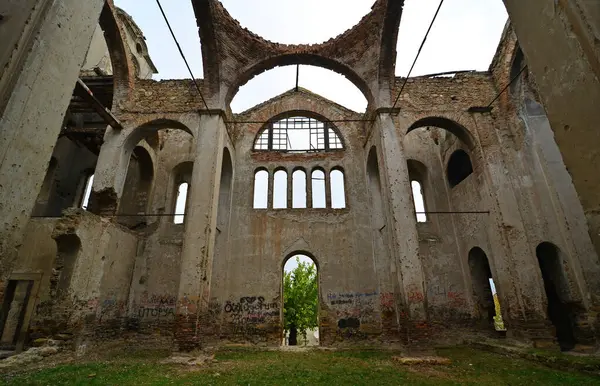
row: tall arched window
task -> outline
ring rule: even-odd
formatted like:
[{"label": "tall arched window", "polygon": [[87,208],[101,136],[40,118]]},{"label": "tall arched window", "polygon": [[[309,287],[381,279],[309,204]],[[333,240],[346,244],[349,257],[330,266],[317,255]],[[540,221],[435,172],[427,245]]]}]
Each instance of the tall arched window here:
[{"label": "tall arched window", "polygon": [[254,191],[253,208],[258,209],[268,209],[268,191],[269,175],[268,171],[262,169],[255,172],[254,183]]},{"label": "tall arched window", "polygon": [[319,169],[314,169],[311,174],[312,198],[312,208],[326,208],[326,200],[325,177],[325,173]]},{"label": "tall arched window", "polygon": [[417,222],[427,222],[427,216],[424,212],[426,211],[425,204],[425,199],[423,191],[424,181],[427,181],[427,169],[425,165],[419,161],[412,159],[408,159],[407,164],[409,179],[411,182],[411,188],[416,218]]},{"label": "tall arched window", "polygon": [[339,134],[330,122],[322,122],[316,119],[306,117],[296,116],[283,119],[267,124],[258,135],[255,141],[254,150],[261,150],[291,152],[298,152],[296,153],[327,151],[343,149],[343,144]]},{"label": "tall arched window", "polygon": [[460,149],[454,152],[450,157],[447,167],[447,175],[450,186],[453,187],[457,185],[470,175],[473,171],[472,164],[469,156],[464,150]]},{"label": "tall arched window", "polygon": [[273,209],[280,209],[287,208],[287,171],[283,170],[277,170],[274,175],[273,196]]},{"label": "tall arched window", "polygon": [[189,184],[187,182],[183,182],[178,186],[177,193],[176,203],[175,207],[174,224],[182,224],[184,221],[185,213],[187,198],[188,188]]},{"label": "tall arched window", "polygon": [[411,185],[413,196],[413,201],[414,203],[417,222],[426,222],[427,218],[425,213],[424,197],[423,195],[421,183],[415,180],[411,181]]},{"label": "tall arched window", "polygon": [[87,176],[85,182],[83,193],[80,205],[82,209],[87,210],[89,202],[90,195],[91,195],[94,177],[94,174],[90,174],[92,175]]},{"label": "tall arched window", "polygon": [[307,208],[306,179],[306,174],[303,170],[299,169],[294,171],[292,177],[292,208]]},{"label": "tall arched window", "polygon": [[330,172],[330,187],[331,201],[331,205],[333,209],[341,209],[346,207],[345,189],[344,172],[338,169],[335,169]]}]

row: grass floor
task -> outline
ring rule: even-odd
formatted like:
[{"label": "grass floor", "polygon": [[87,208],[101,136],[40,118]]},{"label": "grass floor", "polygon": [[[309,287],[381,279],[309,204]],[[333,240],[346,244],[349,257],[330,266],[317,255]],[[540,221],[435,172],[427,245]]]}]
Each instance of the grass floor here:
[{"label": "grass floor", "polygon": [[451,365],[419,365],[407,366],[399,364],[392,359],[395,353],[378,351],[320,351],[296,352],[231,350],[218,352],[211,363],[201,366],[161,364],[161,354],[113,355],[110,359],[64,364],[55,367],[9,375],[0,375],[0,382],[9,385],[233,385],[395,385],[403,384],[424,385],[600,385],[600,378],[588,374],[555,370],[530,361],[467,348],[438,349],[438,354],[451,359]]}]

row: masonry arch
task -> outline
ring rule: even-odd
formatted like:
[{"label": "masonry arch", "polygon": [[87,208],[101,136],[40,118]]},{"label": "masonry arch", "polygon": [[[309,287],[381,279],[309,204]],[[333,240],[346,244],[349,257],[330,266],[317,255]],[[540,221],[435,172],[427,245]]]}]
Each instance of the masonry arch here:
[{"label": "masonry arch", "polygon": [[544,286],[547,302],[547,313],[548,317],[554,326],[558,343],[563,351],[571,350],[576,345],[575,330],[575,321],[576,317],[575,312],[573,298],[569,288],[568,279],[564,267],[564,261],[562,253],[558,247],[550,242],[542,242],[536,248],[536,254]]},{"label": "masonry arch", "polygon": [[473,294],[477,308],[478,318],[488,325],[493,327],[495,312],[495,305],[491,283],[492,277],[492,273],[487,255],[480,247],[473,247],[468,254],[468,263],[470,271]]},{"label": "masonry arch", "polygon": [[469,149],[474,149],[476,142],[471,132],[462,125],[453,120],[443,117],[433,116],[419,119],[410,126],[406,132],[407,134],[414,130],[425,127],[435,127],[443,129],[453,134],[460,139],[463,143],[467,145]]},{"label": "masonry arch", "polygon": [[125,186],[118,207],[118,222],[123,225],[133,228],[144,224],[149,220],[145,217],[149,202],[154,180],[154,163],[151,155],[147,148],[143,146],[136,146],[133,150],[130,158],[125,181]]},{"label": "masonry arch", "polygon": [[97,165],[90,204],[90,210],[97,214],[115,214],[124,190],[127,172],[134,148],[139,145],[146,148],[154,163],[154,153],[159,150],[157,133],[162,129],[175,129],[182,130],[191,136],[195,135],[190,128],[183,123],[176,120],[163,118],[145,122],[132,129],[126,129],[122,132],[108,129],[104,137],[104,142]]},{"label": "masonry arch", "polygon": [[374,95],[367,82],[350,67],[338,61],[313,53],[283,53],[285,54],[276,55],[266,59],[249,65],[242,69],[237,77],[231,83],[227,89],[225,100],[226,105],[229,106],[231,102],[241,87],[256,76],[266,71],[279,66],[298,65],[310,65],[327,69],[339,74],[345,77],[359,89],[367,101],[368,106],[373,105],[374,99]]},{"label": "masonry arch", "polygon": [[57,254],[53,264],[52,277],[50,281],[50,296],[55,301],[64,298],[68,293],[79,252],[81,249],[81,239],[75,234],[64,234],[56,237],[55,240],[57,248]]},{"label": "masonry arch", "polygon": [[232,204],[231,206],[234,175],[234,171],[231,154],[229,150],[226,146],[223,150],[220,176],[217,214],[216,225],[217,233],[215,239],[215,257],[224,259],[227,254],[229,230]]},{"label": "masonry arch", "polygon": [[194,136],[193,131],[186,125],[180,121],[166,118],[159,118],[161,119],[156,119],[145,122],[139,125],[127,134],[124,133],[120,135],[126,135],[124,150],[125,152],[133,150],[133,147],[143,139],[154,134],[160,130],[165,129],[176,129],[181,130],[193,136]]},{"label": "masonry arch", "polygon": [[113,72],[113,101],[112,105],[119,106],[115,101],[125,101],[128,99],[132,83],[135,77],[133,74],[134,68],[130,55],[126,46],[126,39],[123,34],[117,20],[117,9],[111,2],[106,1],[99,19],[99,24],[103,31],[111,61]]},{"label": "masonry arch", "polygon": [[[311,253],[304,251],[296,251],[288,254],[283,260],[281,267],[282,276],[281,285],[281,308],[283,312],[282,325],[283,334],[282,345],[318,345],[320,334],[319,311],[320,307],[319,267],[317,259]],[[309,326],[295,325],[299,319],[304,320],[308,319],[312,321]],[[294,273],[300,273],[305,280],[295,280]],[[299,318],[297,317],[300,312],[302,313]]]},{"label": "masonry arch", "polygon": [[302,152],[325,151],[339,151],[345,149],[345,142],[341,133],[334,123],[317,113],[308,111],[296,110],[279,114],[270,119],[259,131],[254,140],[253,150],[258,151],[281,151]]}]

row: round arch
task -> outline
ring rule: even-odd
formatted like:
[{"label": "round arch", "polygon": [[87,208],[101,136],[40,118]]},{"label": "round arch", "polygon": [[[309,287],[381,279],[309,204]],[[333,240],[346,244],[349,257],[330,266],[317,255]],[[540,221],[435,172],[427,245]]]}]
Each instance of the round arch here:
[{"label": "round arch", "polygon": [[133,74],[134,68],[130,55],[126,46],[126,40],[119,26],[118,17],[119,9],[112,4],[112,1],[106,1],[99,19],[99,24],[104,33],[104,37],[107,45],[113,71],[113,106],[118,106],[120,102],[128,100],[129,95],[131,88],[131,84],[135,77]]},{"label": "round arch", "polygon": [[344,137],[335,123],[330,121],[330,120],[321,114],[313,111],[305,110],[288,110],[271,117],[257,132],[253,141],[253,150],[257,142],[257,141],[265,131],[269,129],[270,125],[286,118],[299,117],[303,117],[317,120],[325,124],[326,128],[333,130],[338,139],[341,144],[341,148],[329,149],[329,151],[342,150],[346,149],[346,142]]},{"label": "round arch", "polygon": [[407,164],[409,176],[410,179],[424,180],[427,175],[427,166],[420,161],[413,159],[407,159]]},{"label": "round arch", "polygon": [[193,138],[194,134],[190,128],[181,122],[173,119],[160,118],[145,122],[139,125],[128,134],[125,140],[124,146],[125,150],[130,151],[145,137],[154,133],[162,129],[177,129],[189,133]]},{"label": "round arch", "polygon": [[475,148],[475,139],[468,129],[455,121],[447,118],[436,116],[426,117],[418,120],[409,127],[406,133],[407,134],[419,128],[431,126],[440,128],[448,131],[457,137],[471,149]]},{"label": "round arch", "polygon": [[320,270],[320,266],[319,262],[315,256],[311,253],[305,250],[296,250],[296,251],[289,253],[283,258],[280,269],[282,273],[284,269],[286,264],[291,258],[299,255],[307,257],[311,259],[315,265],[317,269],[317,274],[318,276]]},{"label": "round arch", "polygon": [[279,66],[294,65],[309,65],[324,68],[335,72],[344,76],[359,89],[367,100],[367,106],[373,105],[374,99],[373,93],[366,81],[361,77],[351,68],[346,65],[334,60],[317,54],[307,53],[298,53],[290,54],[288,53],[275,56],[253,64],[244,68],[227,89],[225,102],[228,107],[240,88],[250,80],[261,73]]}]

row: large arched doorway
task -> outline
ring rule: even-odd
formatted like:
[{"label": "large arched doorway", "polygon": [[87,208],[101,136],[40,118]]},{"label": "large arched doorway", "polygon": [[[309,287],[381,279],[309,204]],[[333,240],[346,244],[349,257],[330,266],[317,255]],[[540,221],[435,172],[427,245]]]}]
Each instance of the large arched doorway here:
[{"label": "large arched doorway", "polygon": [[554,244],[547,242],[543,242],[537,246],[536,253],[543,280],[548,303],[547,308],[548,317],[554,326],[556,331],[556,337],[560,346],[561,350],[566,351],[573,349],[576,342],[574,334],[574,313],[569,301],[570,297],[567,281],[563,269],[562,261],[559,250]]},{"label": "large arched doorway", "polygon": [[316,262],[310,255],[300,252],[289,254],[283,266],[283,308],[283,335],[282,345],[297,346],[314,346],[319,345],[319,321],[318,317],[319,305],[318,270]]},{"label": "large arched doorway", "polygon": [[487,256],[483,250],[478,247],[474,247],[469,251],[468,260],[471,276],[473,292],[477,306],[479,317],[487,326],[492,326],[497,330],[501,331],[505,330],[503,322],[496,288]]}]

